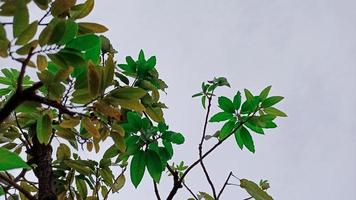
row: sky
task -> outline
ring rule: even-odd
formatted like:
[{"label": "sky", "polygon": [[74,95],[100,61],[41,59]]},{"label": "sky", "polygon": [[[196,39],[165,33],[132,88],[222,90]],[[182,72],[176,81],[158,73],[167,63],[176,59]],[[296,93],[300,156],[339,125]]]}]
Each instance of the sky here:
[{"label": "sky", "polygon": [[[356,156],[356,135],[353,130],[356,119],[355,114],[356,92],[356,2],[351,0],[219,0],[132,0],[128,1],[116,0],[96,1],[96,6],[92,13],[86,20],[104,24],[110,29],[106,34],[118,51],[117,58],[122,61],[127,55],[136,56],[141,48],[149,55],[156,55],[159,73],[169,86],[168,93],[162,97],[169,108],[165,113],[165,118],[171,129],[182,132],[186,138],[186,144],[176,147],[174,161],[179,163],[182,159],[188,164],[196,160],[198,156],[197,148],[201,135],[205,111],[201,108],[199,99],[192,99],[191,95],[200,90],[201,82],[211,79],[216,76],[224,76],[230,81],[231,87],[219,89],[217,94],[232,97],[237,91],[247,88],[257,95],[265,86],[272,85],[272,95],[280,95],[286,98],[278,107],[287,113],[289,117],[277,120],[278,128],[267,131],[266,135],[253,135],[256,147],[256,154],[239,150],[232,138],[206,159],[206,165],[216,186],[220,188],[230,171],[240,178],[245,178],[256,181],[268,179],[271,186],[269,192],[276,200],[315,200],[356,199]],[[155,199],[152,183],[147,174],[138,189],[134,189],[129,180],[123,190],[111,199]],[[200,168],[196,168],[186,179],[187,184],[196,192],[200,191],[211,192]],[[239,187],[229,186],[220,199],[244,199],[249,195]],[[172,186],[171,178],[163,178],[159,185],[160,192],[164,198]],[[182,188],[175,199],[187,199],[190,195]],[[213,133],[221,126],[214,124],[208,127],[209,133]],[[213,140],[209,140],[205,149],[214,144]],[[215,100],[212,113],[218,112]]]}]

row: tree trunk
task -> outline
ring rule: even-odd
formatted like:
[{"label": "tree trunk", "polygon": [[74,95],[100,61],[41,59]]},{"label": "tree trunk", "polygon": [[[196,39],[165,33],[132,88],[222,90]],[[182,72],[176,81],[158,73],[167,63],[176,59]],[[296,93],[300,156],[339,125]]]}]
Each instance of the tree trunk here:
[{"label": "tree trunk", "polygon": [[52,150],[53,152],[51,145],[40,144],[36,136],[34,136],[32,140],[33,144],[32,148],[30,153],[32,157],[32,163],[36,164],[37,166],[34,170],[35,175],[38,179],[39,186],[38,199],[41,200],[57,200],[57,199],[54,188],[54,183],[52,167]]}]

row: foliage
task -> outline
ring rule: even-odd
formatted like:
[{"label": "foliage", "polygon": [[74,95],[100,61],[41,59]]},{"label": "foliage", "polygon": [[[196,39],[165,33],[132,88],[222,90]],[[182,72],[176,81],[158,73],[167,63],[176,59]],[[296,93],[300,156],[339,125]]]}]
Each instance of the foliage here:
[{"label": "foliage", "polygon": [[[136,58],[127,55],[125,63],[119,64],[115,61],[116,51],[108,38],[101,34],[109,30],[103,25],[92,22],[86,22],[84,18],[91,12],[94,6],[94,0],[87,0],[83,2],[56,0],[2,0],[0,6],[0,16],[9,21],[0,23],[0,56],[4,59],[11,59],[19,63],[20,67],[2,69],[0,79],[1,108],[0,113],[0,170],[0,195],[4,195],[8,198],[35,199],[107,199],[111,193],[119,192],[126,183],[126,176],[130,177],[132,184],[137,188],[145,175],[150,176],[154,183],[156,197],[160,199],[157,185],[166,170],[173,178],[174,185],[167,199],[172,199],[179,188],[185,186],[195,199],[218,199],[226,186],[229,185],[230,174],[221,191],[217,194],[203,163],[203,159],[233,134],[239,149],[245,148],[254,153],[256,149],[253,140],[252,133],[264,134],[266,130],[277,127],[274,120],[278,117],[286,117],[285,113],[274,107],[284,97],[268,95],[272,86],[267,87],[258,95],[253,95],[248,89],[244,90],[245,101],[239,90],[233,98],[222,96],[218,97],[218,105],[221,111],[210,117],[210,107],[217,88],[230,85],[225,77],[219,77],[202,84],[202,91],[192,97],[200,97],[203,108],[208,110],[201,142],[199,146],[199,159],[190,165],[185,165],[183,161],[176,165],[169,162],[173,159],[175,145],[183,145],[186,139],[181,133],[171,130],[164,118],[163,110],[168,108],[160,99],[160,94],[166,90],[168,86],[160,77],[156,67],[156,56],[147,56],[142,49]],[[200,163],[212,188],[213,195],[202,191],[195,194],[185,184],[184,177]],[[264,191],[270,187],[267,182],[261,182],[260,186],[246,179],[240,179],[240,186],[257,200],[273,199]],[[33,2],[44,14],[41,19],[30,21],[30,6]],[[98,160],[84,158],[78,153],[80,149],[89,152],[104,152],[103,157]],[[208,122],[222,124],[221,129],[213,135],[205,135]],[[218,141],[209,151],[202,152],[203,141],[214,137]],[[36,68],[37,78],[28,76],[25,70],[29,67]],[[38,180],[28,180],[27,175],[33,171]],[[8,171],[15,168],[22,168],[22,172]],[[113,173],[117,168],[122,172],[118,174]]]}]

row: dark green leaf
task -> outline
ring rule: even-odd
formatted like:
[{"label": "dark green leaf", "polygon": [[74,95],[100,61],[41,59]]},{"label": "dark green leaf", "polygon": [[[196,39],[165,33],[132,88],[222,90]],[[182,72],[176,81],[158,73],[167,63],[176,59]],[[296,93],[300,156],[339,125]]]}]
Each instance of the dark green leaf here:
[{"label": "dark green leaf", "polygon": [[137,130],[140,130],[141,129],[143,124],[142,125],[142,120],[140,116],[138,116],[138,114],[134,112],[128,112],[127,115],[128,122]]},{"label": "dark green leaf", "polygon": [[270,107],[276,104],[285,98],[281,96],[273,96],[271,97],[270,97],[266,99],[262,102],[261,107],[266,108]]},{"label": "dark green leaf", "polygon": [[137,187],[141,181],[144,175],[146,163],[145,162],[145,153],[142,151],[138,151],[132,158],[130,168],[130,173],[131,181],[136,188],[138,188]]},{"label": "dark green leaf", "polygon": [[220,108],[226,112],[230,113],[234,113],[235,109],[235,108],[232,101],[226,97],[222,96],[218,98],[218,103]]},{"label": "dark green leaf", "polygon": [[145,160],[148,171],[153,180],[158,183],[160,180],[162,172],[162,165],[161,160],[157,153],[155,151],[151,150],[147,150],[145,154]]},{"label": "dark green leaf", "polygon": [[239,130],[238,128],[236,132],[235,130],[234,137],[235,135],[235,140],[240,149],[243,149],[243,142],[240,131],[241,129],[240,127]]},{"label": "dark green leaf", "polygon": [[170,132],[171,134],[169,136],[170,141],[175,144],[183,144],[185,140],[184,136],[180,133]]},{"label": "dark green leaf", "polygon": [[231,113],[224,112],[220,112],[218,113],[211,117],[212,118],[208,121],[211,122],[219,122],[228,120],[234,117],[233,116]]},{"label": "dark green leaf", "polygon": [[78,25],[73,20],[69,19],[68,19],[65,24],[65,30],[62,37],[58,43],[58,44],[63,45],[75,38],[76,34],[77,36],[78,29]]},{"label": "dark green leaf", "polygon": [[244,89],[245,96],[248,102],[254,101],[253,100],[254,96],[253,95],[248,89]]},{"label": "dark green leaf", "polygon": [[241,104],[241,93],[238,91],[236,95],[234,96],[233,103],[235,110],[238,110],[240,108]]},{"label": "dark green leaf", "polygon": [[235,126],[235,121],[237,120],[231,120],[227,122],[223,125],[223,126],[220,131],[219,137],[220,139],[224,139],[229,136]]},{"label": "dark green leaf", "polygon": [[247,148],[247,149],[253,153],[255,152],[255,149],[253,140],[249,132],[246,128],[242,126],[239,130],[242,140],[244,144]]}]

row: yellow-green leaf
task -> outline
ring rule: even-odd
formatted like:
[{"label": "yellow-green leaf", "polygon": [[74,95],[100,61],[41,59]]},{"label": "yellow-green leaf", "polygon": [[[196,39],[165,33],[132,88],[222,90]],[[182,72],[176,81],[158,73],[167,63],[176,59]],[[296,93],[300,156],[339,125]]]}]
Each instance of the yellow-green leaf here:
[{"label": "yellow-green leaf", "polygon": [[127,87],[123,87],[123,88],[116,89],[113,91],[111,93],[112,96],[119,99],[125,99],[130,100],[139,99],[146,95],[147,93],[146,91],[140,88]]},{"label": "yellow-green leaf", "polygon": [[141,104],[139,100],[133,100],[119,99],[114,100],[123,108],[136,111],[139,112],[141,112],[145,110],[145,107]]},{"label": "yellow-green leaf", "polygon": [[82,119],[83,126],[88,132],[90,134],[96,139],[100,139],[100,134],[98,130],[95,126],[94,123],[88,118],[86,117]]},{"label": "yellow-green leaf", "polygon": [[98,73],[95,68],[94,64],[91,62],[89,62],[88,69],[88,81],[89,91],[92,97],[96,97],[94,96],[98,95],[99,89],[100,78]]},{"label": "yellow-green leaf", "polygon": [[17,45],[21,45],[25,44],[32,39],[35,34],[36,34],[38,25],[38,21],[36,21],[32,22],[19,36],[18,39],[17,39],[15,44]]},{"label": "yellow-green leaf", "polygon": [[13,20],[13,34],[15,38],[19,36],[26,28],[29,24],[29,12],[27,7],[25,4],[17,7],[15,13]]},{"label": "yellow-green leaf", "polygon": [[154,120],[154,121],[159,123],[160,122],[164,122],[163,114],[162,109],[158,107],[154,107],[148,106],[147,108],[146,106],[146,111],[145,111],[152,120]]},{"label": "yellow-green leaf", "polygon": [[39,41],[35,40],[33,41],[32,41],[29,43],[16,50],[16,53],[20,55],[25,55],[29,54],[29,53],[32,47],[34,49],[38,46],[38,42]]},{"label": "yellow-green leaf", "polygon": [[76,0],[55,0],[52,5],[51,11],[52,15],[57,16],[64,14],[64,13],[69,11],[71,8],[72,7],[76,4]]},{"label": "yellow-green leaf", "polygon": [[70,12],[73,19],[78,19],[86,17],[92,10],[94,6],[94,0],[87,0],[85,3],[79,4],[73,7],[72,8]]},{"label": "yellow-green leaf", "polygon": [[97,23],[85,22],[80,22],[79,24],[78,22],[79,28],[79,29],[81,32],[88,33],[103,33],[107,31],[108,31],[107,27],[106,27],[102,25]]},{"label": "yellow-green leaf", "polygon": [[100,101],[96,103],[95,102],[94,106],[96,110],[105,115],[113,118],[117,120],[120,120],[121,113],[118,108],[115,108],[103,102]]},{"label": "yellow-green leaf", "polygon": [[64,160],[65,165],[66,165],[71,168],[77,171],[82,174],[86,175],[90,175],[92,171],[88,166],[86,166],[79,162],[75,160]]},{"label": "yellow-green leaf", "polygon": [[48,65],[48,62],[46,56],[42,55],[38,55],[37,58],[36,62],[37,66],[37,68],[40,70],[38,71],[42,71],[46,69]]},{"label": "yellow-green leaf", "polygon": [[35,3],[39,8],[43,10],[47,10],[48,8],[49,0],[34,0]]},{"label": "yellow-green leaf", "polygon": [[76,127],[79,123],[80,121],[79,117],[72,117],[74,118],[70,118],[61,122],[59,125],[60,126],[63,128],[72,128]]},{"label": "yellow-green leaf", "polygon": [[37,120],[36,130],[38,141],[42,144],[48,144],[52,135],[52,124],[50,116],[47,114],[45,114]]},{"label": "yellow-green leaf", "polygon": [[246,179],[241,179],[240,182],[240,187],[244,189],[256,200],[273,200],[273,199],[268,193],[264,191],[255,183]]},{"label": "yellow-green leaf", "polygon": [[112,187],[113,192],[117,192],[125,185],[126,179],[124,175],[125,174],[121,174],[116,180]]},{"label": "yellow-green leaf", "polygon": [[70,159],[71,153],[70,148],[66,145],[62,143],[61,143],[59,147],[58,146],[56,154],[57,160],[62,161],[68,159]]}]

